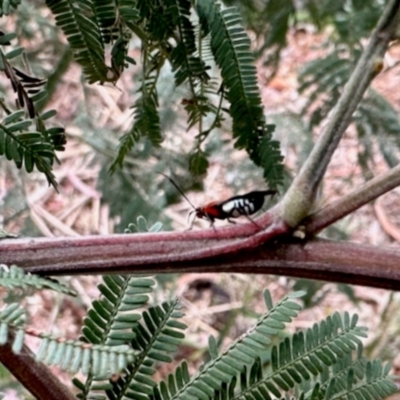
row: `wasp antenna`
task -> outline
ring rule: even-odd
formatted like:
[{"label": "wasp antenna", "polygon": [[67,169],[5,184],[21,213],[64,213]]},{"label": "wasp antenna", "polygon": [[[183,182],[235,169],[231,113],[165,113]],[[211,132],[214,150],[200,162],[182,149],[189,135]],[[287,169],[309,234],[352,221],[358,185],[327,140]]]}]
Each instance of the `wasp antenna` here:
[{"label": "wasp antenna", "polygon": [[172,178],[171,178],[167,175],[161,172],[156,172],[161,175],[162,175],[170,181],[181,194],[191,206],[191,207],[195,210],[190,213],[195,212],[196,208],[184,193],[180,188],[173,180]]}]

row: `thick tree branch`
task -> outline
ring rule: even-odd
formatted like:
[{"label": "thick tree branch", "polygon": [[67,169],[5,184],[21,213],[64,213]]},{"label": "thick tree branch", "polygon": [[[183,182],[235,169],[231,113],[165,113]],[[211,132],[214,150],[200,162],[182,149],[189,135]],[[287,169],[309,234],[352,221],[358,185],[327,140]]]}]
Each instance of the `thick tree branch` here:
[{"label": "thick tree branch", "polygon": [[307,216],[313,206],[318,187],[323,178],[328,164],[343,134],[351,121],[352,114],[356,109],[363,95],[368,88],[372,80],[381,69],[383,65],[383,57],[399,23],[400,15],[400,0],[390,0],[375,30],[372,35],[369,43],[358,61],[357,65],[345,87],[336,106],[333,110],[326,126],[308,158],[283,199],[281,213],[283,218],[288,225],[295,227]]},{"label": "thick tree branch", "polygon": [[272,274],[360,285],[396,290],[400,290],[400,249],[392,247],[374,247],[370,245],[317,239],[307,241],[286,237],[274,242],[267,243],[254,250],[249,250],[209,260],[199,261],[181,267],[180,271],[213,272],[231,272]]},{"label": "thick tree branch", "polygon": [[[182,245],[180,232],[142,235],[116,235],[105,237],[49,239],[7,240],[7,251],[3,259],[15,260],[15,255],[21,255],[17,263],[27,271],[44,274],[60,275],[79,274],[144,273],[149,274],[179,272],[235,272],[273,274],[341,282],[400,290],[400,248],[386,248],[354,243],[320,240],[303,241],[286,235],[253,248],[243,248],[239,251],[222,254],[201,254],[197,251],[207,242],[187,240]],[[30,251],[18,251],[27,245]],[[26,253],[31,254],[36,259],[30,260]],[[58,253],[61,248],[60,259],[53,256]],[[192,253],[187,247],[196,246]],[[165,239],[159,241],[157,237]]]},{"label": "thick tree branch", "polygon": [[[288,228],[278,220],[274,220],[274,212],[272,210],[262,217],[263,221],[269,220],[271,225],[262,231],[251,223],[229,227],[186,232],[169,232],[153,234],[146,234],[99,236],[59,238],[18,239],[11,240],[7,239],[0,242],[0,262],[8,265],[15,264],[32,272],[57,275],[62,274],[109,272],[118,272],[136,266],[144,266],[150,274],[158,271],[151,269],[158,265],[171,265],[184,262],[190,263],[194,260],[207,259],[225,254],[234,253],[242,249],[253,249],[265,242],[288,232]],[[171,271],[162,269],[164,273]]]},{"label": "thick tree branch", "polygon": [[35,356],[25,344],[18,355],[12,351],[12,344],[14,339],[14,335],[11,331],[7,344],[0,346],[0,362],[8,369],[9,369],[16,378],[36,399],[45,400],[51,399],[64,400],[73,400],[77,398],[70,392],[66,386],[61,383],[57,377],[53,374],[51,370],[43,364],[35,361]]}]

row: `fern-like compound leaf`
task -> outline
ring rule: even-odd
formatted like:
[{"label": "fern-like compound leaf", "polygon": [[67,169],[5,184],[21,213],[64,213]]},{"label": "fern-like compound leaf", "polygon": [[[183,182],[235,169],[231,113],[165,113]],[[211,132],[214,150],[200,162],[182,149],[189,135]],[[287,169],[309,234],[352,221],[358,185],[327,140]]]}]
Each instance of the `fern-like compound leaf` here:
[{"label": "fern-like compound leaf", "polygon": [[80,341],[66,340],[46,335],[37,335],[42,338],[40,347],[36,357],[36,361],[41,361],[48,365],[55,365],[60,366],[62,370],[68,371],[73,374],[77,373],[80,369],[84,374],[90,371],[94,376],[110,377],[111,375],[119,372],[135,359],[135,353],[128,345],[122,346],[91,345]]},{"label": "fern-like compound leaf", "polygon": [[[353,63],[348,58],[343,56],[339,51],[335,51],[324,58],[320,58],[307,64],[300,73],[298,78],[300,83],[299,90],[300,93],[307,93],[307,101],[303,109],[302,113],[306,113],[313,105],[318,104],[313,108],[310,118],[310,127],[317,126],[326,118],[328,114],[335,105],[340,95],[341,91],[349,77],[353,67]],[[329,92],[329,96],[325,95]]]},{"label": "fern-like compound leaf", "polygon": [[125,229],[124,233],[129,233],[129,234],[133,233],[148,232],[153,232],[153,233],[162,231],[163,227],[163,224],[159,221],[153,224],[152,226],[148,227],[146,219],[142,216],[139,216],[136,223],[131,223],[129,224],[127,229]]},{"label": "fern-like compound leaf", "polygon": [[[152,289],[155,283],[153,279],[142,277],[138,277],[118,275],[103,276],[103,282],[98,286],[103,298],[93,301],[92,307],[84,321],[83,334],[86,341],[100,346],[105,345],[113,347],[117,349],[121,346],[129,348],[131,352],[138,353],[132,347],[131,343],[136,337],[137,333],[135,329],[142,317],[140,313],[134,311],[145,307],[149,299],[148,294],[152,292]],[[106,361],[110,363],[114,366],[118,366],[120,371],[125,371],[127,366],[116,352],[106,360],[98,355],[92,358],[92,363],[88,366],[87,371],[88,377],[85,383],[83,383],[84,389],[81,394],[83,396],[93,393],[99,385],[110,384],[105,380],[109,376],[98,372],[103,371],[106,365]]]},{"label": "fern-like compound leaf", "polygon": [[[233,120],[232,125],[233,134],[236,139],[235,147],[242,149],[246,149],[252,159],[257,165],[261,165],[261,160],[269,157],[271,152],[274,162],[268,164],[269,171],[264,167],[264,174],[268,181],[270,187],[276,187],[283,177],[281,166],[282,158],[276,151],[276,145],[267,145],[271,140],[271,129],[266,126],[256,75],[255,60],[250,48],[250,41],[241,24],[241,19],[235,8],[231,7],[221,10],[218,4],[211,0],[196,2],[201,24],[204,32],[210,32],[211,38],[211,47],[216,61],[221,70],[221,74],[230,106],[229,112]],[[263,152],[260,154],[260,142],[264,140]]]},{"label": "fern-like compound leaf", "polygon": [[[167,387],[163,389],[159,385],[159,393],[166,399],[190,398],[194,397],[199,398],[209,398],[210,391],[217,391],[223,395],[232,391],[235,385],[231,381],[244,371],[245,368],[252,365],[262,352],[266,352],[272,346],[272,342],[271,338],[283,330],[286,322],[290,322],[293,318],[289,315],[295,310],[299,311],[301,307],[296,303],[292,301],[289,297],[286,297],[274,306],[268,301],[268,306],[272,306],[267,313],[260,318],[255,326],[246,334],[232,343],[226,351],[211,360],[187,383],[181,388],[176,390],[176,393],[172,393]],[[226,383],[226,390],[223,388]],[[270,297],[266,294],[266,298]]]},{"label": "fern-like compound leaf", "polygon": [[[351,363],[351,355],[360,343],[359,336],[365,337],[365,328],[356,326],[351,321],[347,313],[343,318],[337,312],[333,316],[307,330],[308,331],[294,334],[291,339],[286,338],[278,346],[274,346],[271,353],[271,371],[260,380],[252,385],[248,385],[238,398],[245,398],[249,396],[256,396],[268,392],[270,397],[275,396],[280,397],[281,392],[288,392],[304,380],[309,380],[311,376],[319,376],[345,356]],[[349,368],[346,375],[353,370]]]},{"label": "fern-like compound leaf", "polygon": [[93,12],[94,10],[97,25],[100,27],[101,31],[102,38],[105,43],[109,43],[118,36],[117,23],[117,12],[115,2],[112,0],[93,0]]},{"label": "fern-like compound leaf", "polygon": [[166,0],[165,2],[172,17],[173,25],[179,30],[179,41],[175,48],[172,51],[171,58],[171,62],[175,72],[175,83],[177,87],[188,79],[191,80],[191,85],[195,85],[197,80],[208,80],[208,76],[206,72],[206,66],[203,60],[196,56],[197,47],[195,41],[196,39],[194,27],[190,19],[191,2],[187,0]]},{"label": "fern-like compound leaf", "polygon": [[17,9],[21,2],[21,0],[1,0],[0,3],[0,17],[4,16],[5,15],[7,16],[12,12]]},{"label": "fern-like compound leaf", "polygon": [[[112,393],[115,399],[124,396],[127,398],[148,398],[153,392],[156,385],[152,377],[154,373],[153,364],[161,362],[172,362],[170,354],[176,352],[184,336],[183,331],[187,326],[178,320],[183,316],[179,302],[176,300],[164,303],[160,306],[151,307],[146,311],[143,312],[143,323],[139,322],[135,328],[136,337],[131,342],[132,346],[137,352],[138,356],[134,365],[127,370],[116,383]],[[188,380],[187,368],[185,366],[180,370],[179,383]],[[176,383],[171,376],[168,381],[171,390],[175,391]],[[165,390],[162,387],[158,390]]]},{"label": "fern-like compound leaf", "polygon": [[152,76],[143,83],[141,90],[142,94],[135,103],[134,108],[134,121],[131,130],[121,138],[117,156],[110,168],[110,172],[115,172],[118,167],[122,167],[125,156],[127,155],[134,145],[142,137],[147,137],[154,146],[159,146],[162,140],[160,121],[160,117],[157,110],[158,104],[158,95],[156,89],[156,82],[155,77]]},{"label": "fern-like compound leaf", "polygon": [[62,284],[53,279],[42,277],[28,273],[27,273],[22,269],[14,265],[8,267],[4,265],[0,265],[0,286],[6,287],[10,289],[22,288],[25,289],[29,287],[33,287],[37,289],[51,289],[56,291],[62,293],[75,296],[76,292],[65,285]]},{"label": "fern-like compound leaf", "polygon": [[380,151],[385,160],[391,168],[398,164],[398,156],[396,151],[399,147],[400,143],[399,137],[400,129],[400,120],[397,112],[389,102],[381,95],[372,89],[370,89],[359,105],[354,116],[360,147],[358,155],[358,159],[366,177],[370,177],[372,173],[370,169],[371,160],[373,159],[376,142]]},{"label": "fern-like compound leaf", "polygon": [[[12,351],[15,353],[19,353],[22,348],[24,342],[25,334],[25,330],[24,330],[26,318],[26,314],[24,309],[20,307],[19,303],[12,303],[5,306],[3,310],[0,310],[0,346],[5,344],[9,341],[10,337],[12,341]],[[0,349],[1,352],[1,346]]]},{"label": "fern-like compound leaf", "polygon": [[[0,49],[0,69],[9,80],[16,95],[17,110],[13,112],[3,105],[7,115],[0,124],[0,155],[5,155],[8,160],[12,160],[19,169],[23,164],[27,172],[32,172],[35,167],[46,176],[48,183],[58,188],[52,170],[53,163],[56,158],[55,150],[64,150],[65,138],[64,128],[46,128],[44,121],[56,114],[55,110],[44,113],[44,118],[38,114],[35,103],[47,96],[47,92],[43,90],[46,80],[37,78],[29,75],[17,68],[12,66],[11,59],[23,53],[23,48],[18,48],[5,54]],[[12,44],[3,40],[3,47]],[[13,35],[4,35],[3,38],[13,38]],[[29,118],[25,118],[25,109]]]},{"label": "fern-like compound leaf", "polygon": [[91,2],[86,0],[78,2],[70,0],[47,0],[46,3],[55,16],[57,25],[62,29],[73,51],[76,61],[81,65],[89,83],[100,82],[104,82],[112,79],[108,74],[109,70],[105,64],[104,53],[104,47],[100,28],[94,19],[94,10]]},{"label": "fern-like compound leaf", "polygon": [[[97,345],[93,345],[79,341],[67,340],[53,336],[41,333],[25,326],[25,321],[26,317],[25,312],[18,304],[14,303],[9,305],[0,311],[0,346],[6,343],[11,336],[12,338],[12,349],[16,354],[21,350],[24,340],[26,334],[32,335],[41,340],[40,346],[35,358],[37,361],[41,361],[48,365],[60,366],[64,370],[72,373],[76,373],[80,370],[84,373],[91,371],[94,375],[99,376],[108,377],[125,369],[127,365],[132,363],[135,358],[135,351],[128,345],[113,346]],[[10,337],[10,329],[13,333]]]}]

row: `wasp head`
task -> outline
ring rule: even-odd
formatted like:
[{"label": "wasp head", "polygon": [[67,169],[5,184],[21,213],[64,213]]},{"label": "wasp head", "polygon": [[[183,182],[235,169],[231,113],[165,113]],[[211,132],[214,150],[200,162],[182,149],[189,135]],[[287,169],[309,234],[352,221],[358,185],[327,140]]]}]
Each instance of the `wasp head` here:
[{"label": "wasp head", "polygon": [[207,215],[202,207],[199,207],[190,212],[188,217],[191,218],[189,217],[193,214],[195,214],[196,217],[202,219],[208,219]]}]

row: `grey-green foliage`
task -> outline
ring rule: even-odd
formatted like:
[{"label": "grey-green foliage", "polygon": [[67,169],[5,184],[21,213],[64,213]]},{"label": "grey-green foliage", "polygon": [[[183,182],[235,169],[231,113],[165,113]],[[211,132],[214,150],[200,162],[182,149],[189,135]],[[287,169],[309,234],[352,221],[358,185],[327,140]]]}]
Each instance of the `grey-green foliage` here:
[{"label": "grey-green foliage", "polygon": [[[324,32],[325,42],[319,46],[327,49],[327,54],[299,67],[299,92],[305,96],[307,100],[303,108],[299,113],[307,122],[311,129],[321,124],[335,105],[361,53],[365,41],[371,34],[383,10],[385,3],[379,0],[370,0],[366,1],[354,0],[323,1],[305,0],[300,3],[293,0],[270,0],[263,2],[252,0],[225,0],[226,4],[240,7],[246,25],[256,33],[260,43],[257,53],[269,68],[270,76],[274,75],[279,64],[279,55],[286,42],[291,28],[296,28],[298,23],[312,24],[319,30]],[[384,97],[370,90],[368,94],[362,101],[354,117],[360,146],[358,157],[365,176],[370,179],[372,173],[373,153],[376,146],[390,167],[397,165],[399,144],[397,139],[400,125],[398,114]],[[304,26],[299,24],[300,29]]]},{"label": "grey-green foliage", "polygon": [[[180,305],[177,299],[156,306],[146,307],[155,282],[153,279],[130,275],[111,275],[103,277],[103,282],[98,286],[103,297],[94,301],[84,321],[83,334],[86,341],[94,344],[120,347],[126,346],[135,353],[135,360],[120,371],[120,378],[116,381],[109,381],[109,375],[96,373],[90,369],[87,372],[87,380],[83,382],[74,378],[74,383],[80,391],[78,398],[106,398],[98,392],[105,392],[115,398],[123,398],[133,396],[147,396],[152,393],[155,382],[151,379],[155,371],[153,364],[161,362],[172,362],[169,354],[176,351],[184,335],[181,331],[187,327],[178,319],[183,316]],[[136,225],[132,224],[127,233],[134,231],[149,231],[146,220],[142,217],[138,217]],[[149,229],[158,232],[161,228],[160,224],[155,224]],[[143,310],[138,312],[134,310]]]},{"label": "grey-green foliage", "polygon": [[380,94],[371,88],[368,93],[359,106],[354,116],[354,119],[361,147],[359,151],[359,161],[361,166],[366,170],[372,169],[371,160],[373,160],[373,145],[377,145],[389,167],[393,167],[398,164],[399,157],[398,152],[400,145],[400,121],[398,113],[388,101]]},{"label": "grey-green foliage", "polygon": [[125,229],[124,233],[134,233],[147,232],[151,232],[153,233],[162,231],[163,226],[161,222],[157,222],[151,226],[149,228],[146,220],[143,216],[139,216],[137,219],[136,224],[132,223],[129,224],[127,229]]},{"label": "grey-green foliage", "polygon": [[[224,0],[224,3],[231,6],[236,5],[240,10],[244,18],[246,26],[256,34],[257,38],[257,43],[256,56],[263,56],[264,66],[269,68],[265,72],[270,79],[277,71],[279,64],[281,51],[286,46],[288,32],[292,25],[292,21],[295,20],[296,10],[300,5],[291,0],[270,0],[262,2],[254,0]],[[301,6],[306,7],[309,2],[304,1]]]},{"label": "grey-green foliage", "polygon": [[17,9],[18,6],[21,2],[21,0],[1,0],[0,3],[0,17],[4,16],[5,15],[9,15],[11,11]]},{"label": "grey-green foliage", "polygon": [[[235,147],[247,151],[252,161],[263,169],[264,177],[272,188],[280,184],[283,176],[282,159],[277,142],[271,138],[274,127],[265,122],[257,81],[254,56],[250,50],[250,41],[241,23],[241,18],[234,7],[223,9],[215,0],[205,0],[194,4],[188,0],[128,0],[115,2],[109,1],[87,0],[83,1],[47,0],[47,4],[55,16],[57,24],[65,33],[77,60],[81,65],[89,82],[116,82],[124,70],[134,61],[128,55],[129,44],[134,39],[139,39],[141,44],[141,56],[140,85],[137,98],[133,106],[134,116],[131,129],[121,139],[117,157],[111,167],[112,172],[122,166],[125,159],[135,145],[144,138],[148,139],[156,149],[164,140],[159,109],[159,83],[166,66],[171,66],[176,86],[186,85],[186,94],[179,102],[188,114],[188,127],[197,126],[198,132],[188,159],[188,167],[193,174],[203,174],[208,167],[207,154],[204,150],[204,143],[211,132],[220,126],[226,115],[230,115]],[[222,80],[216,84],[217,75],[211,76],[211,67],[215,64],[220,68]],[[111,52],[111,65],[106,64],[106,52]]]},{"label": "grey-green foliage", "polygon": [[[89,369],[96,375],[108,376],[124,369],[133,359],[136,352],[127,345],[112,346],[97,344],[89,344],[83,341],[69,340],[32,329],[26,323],[27,315],[23,307],[17,303],[12,303],[5,306],[0,312],[0,346],[10,341],[14,353],[20,352],[26,335],[32,335],[40,340],[40,347],[35,357],[36,361],[41,361],[48,365],[58,366],[71,373],[77,373],[80,369],[81,373],[88,373]],[[29,287],[37,289],[49,289],[69,295],[75,295],[74,291],[52,279],[29,274],[14,265],[9,268],[1,265],[0,272],[0,285],[12,291],[19,289],[25,289]]]},{"label": "grey-green foliage", "polygon": [[11,328],[15,333],[12,343],[12,348],[14,352],[18,353],[22,348],[25,335],[24,329],[24,325],[26,320],[26,312],[22,309],[18,303],[12,303],[4,307],[0,312],[0,346],[6,344],[9,338],[9,332]]},{"label": "grey-green foliage", "polygon": [[116,275],[103,277],[104,282],[98,286],[103,296],[100,300],[95,300],[84,321],[83,333],[86,341],[94,344],[112,346],[128,346],[135,354],[135,361],[120,372],[120,379],[115,383],[108,381],[109,376],[96,374],[89,369],[86,383],[75,379],[74,383],[81,391],[79,398],[90,398],[100,390],[112,391],[115,397],[128,396],[134,392],[147,395],[152,393],[152,388],[155,384],[151,378],[155,371],[153,364],[157,362],[172,362],[169,353],[176,351],[181,340],[184,336],[181,330],[185,328],[184,324],[178,321],[182,314],[177,300],[150,307],[146,311],[134,312],[145,307],[150,293],[155,282],[150,278]]},{"label": "grey-green foliage", "polygon": [[[255,327],[233,343],[222,354],[217,354],[215,346],[211,346],[212,359],[200,368],[199,372],[190,378],[185,362],[174,373],[157,385],[151,399],[161,400],[178,399],[276,399],[284,398],[309,399],[355,398],[360,399],[372,399],[367,393],[374,393],[373,399],[382,399],[397,390],[388,375],[391,366],[383,366],[380,361],[370,362],[361,357],[362,346],[359,337],[366,337],[365,328],[357,326],[357,316],[350,317],[346,312],[342,317],[337,313],[304,332],[299,332],[288,336],[278,345],[273,345],[277,335],[298,313],[300,306],[291,299],[301,296],[299,292],[288,296],[274,306],[267,291],[265,297],[269,312],[260,317]],[[270,353],[270,362],[263,365],[260,358],[265,359]]]},{"label": "grey-green foliage", "polygon": [[[353,117],[360,145],[358,151],[358,159],[366,177],[371,177],[373,168],[375,145],[380,151],[387,164],[392,167],[398,164],[398,151],[400,144],[398,138],[400,131],[400,121],[398,113],[386,98],[373,89],[369,89],[366,95],[361,101]],[[318,59],[309,63],[302,68],[299,75],[300,86],[299,91],[307,95],[308,99],[302,111],[304,115],[310,114],[309,123],[310,128],[317,126],[326,119],[329,113],[335,105],[354,65],[354,60],[350,60],[342,50],[333,52],[324,58]],[[359,52],[354,52],[358,56]]]},{"label": "grey-green foliage", "polygon": [[50,366],[58,366],[63,370],[74,374],[81,370],[82,373],[88,373],[89,369],[99,376],[109,376],[122,370],[134,359],[135,351],[127,346],[122,345],[118,346],[94,345],[89,345],[83,341],[68,340],[31,329],[25,325],[26,318],[26,314],[23,308],[17,303],[13,303],[6,306],[0,313],[0,346],[5,344],[11,339],[13,352],[19,353],[22,348],[26,334],[33,335],[40,340],[40,347],[35,357],[36,361],[40,361]]},{"label": "grey-green foliage", "polygon": [[[274,305],[268,291],[263,292],[268,311],[259,317],[253,328],[234,341],[227,349],[219,354],[215,341],[210,339],[210,361],[203,365],[196,374],[190,376],[186,361],[176,368],[175,372],[157,384],[153,377],[160,363],[172,363],[172,356],[183,342],[185,325],[180,320],[183,314],[177,299],[148,307],[149,294],[153,291],[154,280],[146,277],[126,275],[103,276],[103,282],[98,286],[102,296],[94,301],[84,321],[83,336],[80,341],[67,340],[27,328],[25,324],[25,311],[17,304],[10,304],[0,312],[0,345],[6,343],[11,336],[13,349],[17,353],[23,345],[25,334],[34,335],[42,341],[36,359],[50,365],[57,365],[73,374],[80,371],[87,376],[86,381],[72,380],[79,390],[78,397],[84,399],[152,399],[156,400],[177,399],[269,399],[293,396],[298,399],[370,399],[379,400],[394,392],[396,388],[388,375],[391,366],[383,366],[379,360],[369,361],[361,357],[362,345],[359,337],[366,337],[366,329],[357,325],[357,314],[351,317],[346,311],[343,316],[336,313],[309,329],[290,335],[284,332],[286,327],[298,314],[301,308],[296,299],[303,296],[304,292],[290,294]],[[147,228],[141,219],[137,227]]]},{"label": "grey-green foliage", "polygon": [[58,292],[63,293],[74,296],[76,295],[76,292],[67,286],[62,284],[57,281],[53,279],[38,276],[30,273],[26,273],[23,269],[16,266],[12,265],[8,267],[4,265],[0,265],[0,286],[10,289],[14,290],[18,288],[25,289],[29,287],[40,289],[48,288]]}]

